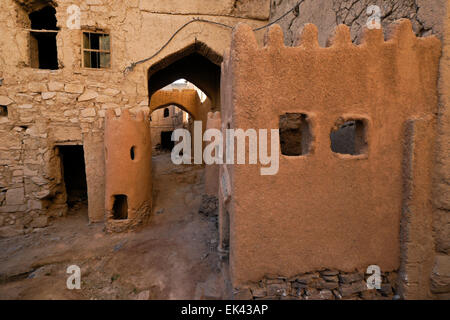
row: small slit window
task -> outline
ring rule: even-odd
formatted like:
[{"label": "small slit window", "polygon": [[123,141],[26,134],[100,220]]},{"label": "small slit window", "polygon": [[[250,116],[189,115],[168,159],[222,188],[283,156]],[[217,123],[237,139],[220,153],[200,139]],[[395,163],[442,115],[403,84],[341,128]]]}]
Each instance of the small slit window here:
[{"label": "small slit window", "polygon": [[279,126],[280,144],[281,154],[289,156],[299,156],[308,154],[310,151],[312,137],[309,120],[307,114],[297,113],[287,113],[279,116]]},{"label": "small slit window", "polygon": [[358,119],[352,119],[354,120],[339,121],[336,125],[332,130],[330,134],[331,145],[331,149],[334,153],[354,155],[367,154],[366,122],[366,121]]},{"label": "small slit window", "polygon": [[83,32],[83,55],[82,60],[83,67],[88,68],[110,68],[111,53],[110,48],[110,35],[105,33],[89,32]]}]

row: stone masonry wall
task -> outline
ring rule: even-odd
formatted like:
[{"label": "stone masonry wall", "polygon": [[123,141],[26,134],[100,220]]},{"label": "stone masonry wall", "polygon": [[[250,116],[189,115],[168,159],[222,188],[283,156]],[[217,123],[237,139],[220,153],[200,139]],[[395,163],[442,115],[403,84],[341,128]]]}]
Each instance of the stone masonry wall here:
[{"label": "stone masonry wall", "polygon": [[234,292],[234,299],[253,299],[258,300],[265,299],[298,300],[366,300],[398,299],[397,290],[397,272],[389,272],[381,273],[381,280],[380,289],[368,289],[367,284],[370,275],[366,274],[362,271],[348,272],[341,272],[337,270],[319,270],[321,271],[300,274],[290,278],[267,275],[262,280],[257,283],[253,283],[246,287]]},{"label": "stone masonry wall", "polygon": [[[11,0],[1,0],[0,5],[0,98],[0,105],[7,107],[8,115],[0,118],[0,236],[14,236],[47,225],[49,217],[63,215],[65,211],[65,194],[59,159],[55,146],[68,144],[83,145],[85,155],[90,222],[102,221],[104,217],[104,165],[103,136],[105,112],[112,109],[117,116],[126,108],[133,113],[148,108],[147,71],[150,66],[199,40],[212,50],[221,54],[230,41],[230,30],[216,26],[197,23],[192,24],[179,33],[166,49],[153,59],[137,67],[124,76],[123,70],[133,62],[148,57],[157,51],[178,27],[200,14],[205,18],[232,25],[244,20],[255,27],[267,23],[269,6],[259,8],[252,0],[236,7],[229,1],[217,7],[200,6],[198,0],[187,1],[176,10],[160,1],[57,0],[53,1]],[[43,3],[55,4],[58,31],[57,38],[58,70],[35,69],[30,67],[30,22],[27,15]],[[81,67],[82,31],[100,31],[111,34],[111,67],[107,69],[89,69]],[[81,11],[81,30],[69,29],[66,23],[71,17],[67,10],[70,5],[78,5]]]}]

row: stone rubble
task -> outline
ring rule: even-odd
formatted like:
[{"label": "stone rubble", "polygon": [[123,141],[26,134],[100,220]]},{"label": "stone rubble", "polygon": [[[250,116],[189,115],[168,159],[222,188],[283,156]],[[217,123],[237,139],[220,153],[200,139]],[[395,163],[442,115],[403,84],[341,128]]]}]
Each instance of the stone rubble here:
[{"label": "stone rubble", "polygon": [[268,275],[263,279],[257,283],[253,283],[244,288],[240,288],[234,292],[234,299],[253,299],[257,300],[264,299],[279,300],[277,299],[287,300],[374,300],[397,299],[397,272],[386,272],[381,274],[382,280],[381,289],[368,289],[366,281],[369,276],[361,272],[342,272],[335,270],[322,270],[320,271],[302,274],[289,278],[273,275]]}]

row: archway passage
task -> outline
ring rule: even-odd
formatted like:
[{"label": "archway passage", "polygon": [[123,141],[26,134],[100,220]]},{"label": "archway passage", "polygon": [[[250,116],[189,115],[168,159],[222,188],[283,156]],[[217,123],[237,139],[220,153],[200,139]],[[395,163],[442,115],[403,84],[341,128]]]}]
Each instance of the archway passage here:
[{"label": "archway passage", "polygon": [[173,131],[162,131],[161,134],[161,149],[164,150],[172,150],[174,143],[171,139],[171,138]]},{"label": "archway passage", "polygon": [[[222,298],[223,286],[222,274],[213,272],[209,265],[217,265],[219,261],[217,250],[218,239],[217,218],[217,209],[214,213],[214,200],[205,207],[204,203],[205,183],[204,184],[205,166],[197,164],[176,164],[173,158],[182,158],[187,155],[185,149],[181,150],[177,156],[168,150],[182,141],[171,141],[172,131],[182,127],[190,132],[192,149],[197,136],[193,125],[199,126],[194,121],[200,120],[204,131],[206,127],[204,123],[211,108],[211,101],[208,95],[195,85],[186,80],[198,77],[194,75],[179,79],[153,93],[150,102],[152,143],[156,148],[152,149],[152,163],[153,215],[149,227],[149,232],[158,233],[165,235],[170,234],[171,252],[178,256],[202,257],[194,268],[197,272],[191,273],[192,267],[177,270],[177,274],[183,277],[185,285],[177,294],[181,296],[189,295],[198,298],[204,296],[203,288],[214,283],[214,288],[208,295],[217,298]],[[164,268],[163,274],[167,277],[172,277],[170,268]],[[182,261],[183,266],[193,265],[189,262]],[[191,149],[191,158],[195,155]],[[200,211],[200,207],[209,209]]]},{"label": "archway passage", "polygon": [[222,57],[202,43],[197,42],[163,59],[159,62],[151,66],[148,71],[148,86],[150,102],[151,103],[152,96],[155,92],[179,79],[185,79],[192,83],[205,93],[210,98],[213,109],[216,109],[220,103],[220,76],[221,70],[220,65]]}]

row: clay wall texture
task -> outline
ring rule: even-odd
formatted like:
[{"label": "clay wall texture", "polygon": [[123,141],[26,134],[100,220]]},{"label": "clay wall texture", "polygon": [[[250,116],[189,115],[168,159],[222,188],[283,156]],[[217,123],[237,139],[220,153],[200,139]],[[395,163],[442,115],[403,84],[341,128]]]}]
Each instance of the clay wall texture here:
[{"label": "clay wall texture", "polygon": [[[151,211],[152,189],[151,141],[150,130],[150,125],[147,114],[143,112],[139,112],[135,117],[131,116],[129,110],[124,110],[120,117],[116,117],[112,111],[108,112],[105,121],[105,205],[107,216],[107,223],[113,228],[120,228],[127,227],[141,223],[143,218],[149,215]],[[122,220],[113,220],[113,213],[114,197],[118,195],[123,195],[127,197],[127,218]]]},{"label": "clay wall texture", "polygon": [[[366,10],[369,5],[378,5],[381,10],[381,23],[386,37],[390,26],[396,19],[407,18],[411,20],[413,31],[418,36],[436,35],[442,42],[442,52],[440,63],[438,86],[439,101],[437,123],[437,135],[434,144],[434,153],[432,157],[434,177],[432,203],[433,201],[432,230],[428,226],[426,230],[411,228],[412,233],[416,232],[415,237],[425,239],[429,243],[434,241],[434,245],[423,248],[411,242],[410,246],[417,248],[422,254],[423,258],[417,258],[417,252],[412,260],[407,258],[412,249],[406,250],[402,258],[405,267],[416,271],[410,271],[407,279],[412,289],[408,291],[408,296],[418,298],[430,297],[448,299],[450,290],[450,182],[449,175],[450,171],[449,134],[450,130],[448,94],[449,83],[448,72],[450,66],[449,61],[448,42],[450,37],[449,26],[449,0],[409,0],[387,1],[378,0],[372,1],[365,0],[359,1],[337,0],[306,0],[301,3],[298,14],[289,14],[286,18],[279,22],[285,34],[285,45],[290,45],[294,42],[296,34],[301,31],[305,23],[313,23],[317,26],[319,44],[323,46],[327,43],[328,38],[335,26],[342,23],[349,27],[352,41],[358,44],[361,40],[361,30],[366,24],[368,17]],[[297,0],[272,0],[270,19],[272,21],[296,4]],[[430,256],[435,249],[436,254],[434,258],[433,269],[430,282],[429,276],[419,276],[419,273],[428,272]],[[428,217],[423,220],[428,222]]]},{"label": "clay wall texture", "polygon": [[[60,170],[54,148],[58,144],[70,144],[83,145],[85,155],[90,221],[101,221],[104,216],[104,166],[103,141],[104,121],[106,110],[113,110],[118,117],[125,108],[133,113],[148,109],[148,68],[162,60],[200,42],[219,57],[230,42],[230,30],[205,23],[193,23],[180,32],[174,40],[155,58],[137,66],[125,76],[123,70],[133,62],[151,56],[162,46],[179,27],[200,14],[204,18],[232,25],[244,21],[256,27],[266,24],[269,14],[269,1],[240,1],[235,7],[232,1],[215,1],[206,3],[198,0],[165,2],[153,0],[110,1],[102,0],[58,0],[50,2],[55,4],[58,32],[56,37],[59,70],[31,69],[29,20],[27,15],[45,2],[21,0],[1,0],[0,5],[0,74],[0,105],[8,107],[8,117],[0,116],[0,223],[0,236],[12,236],[32,231],[33,227],[44,227],[46,223],[36,225],[33,221],[45,221],[55,201],[55,196],[63,187],[57,174]],[[107,69],[90,69],[81,67],[82,31],[102,31],[111,35],[111,67]],[[81,13],[81,30],[69,29],[65,23],[71,18],[66,9],[73,4],[79,6]]]},{"label": "clay wall texture", "polygon": [[[343,25],[338,26],[328,48],[320,47],[317,40],[317,27],[307,24],[295,47],[285,47],[282,30],[279,26],[273,26],[267,34],[264,47],[259,47],[249,26],[240,25],[234,30],[229,57],[224,58],[222,80],[222,129],[229,121],[231,128],[257,128],[278,129],[280,115],[296,112],[306,114],[310,120],[312,139],[309,154],[302,156],[281,156],[278,174],[271,176],[260,176],[259,165],[235,165],[229,170],[232,196],[228,206],[230,217],[230,266],[234,285],[238,286],[250,281],[257,281],[267,274],[274,274],[288,277],[325,268],[348,272],[377,264],[383,272],[397,271],[400,266],[400,224],[405,207],[404,160],[412,156],[405,145],[406,123],[415,119],[433,127],[438,99],[436,85],[440,52],[440,41],[434,37],[416,39],[409,20],[402,20],[396,27],[388,41],[384,41],[382,29],[365,32],[363,44],[357,46],[352,44],[349,29]],[[363,121],[366,125],[367,150],[365,154],[353,156],[333,153],[330,148],[330,133],[336,123],[352,119]],[[424,161],[413,169],[413,186],[421,186],[421,201],[412,196],[422,214],[431,215],[431,208],[427,201],[431,192],[431,163]],[[433,147],[434,130],[419,130],[421,135],[413,141],[425,149]]]}]

